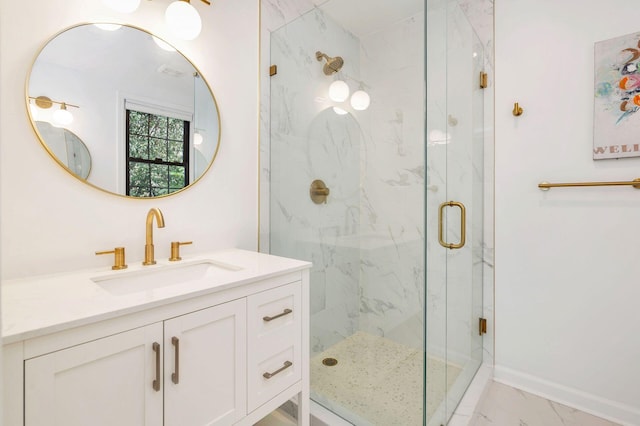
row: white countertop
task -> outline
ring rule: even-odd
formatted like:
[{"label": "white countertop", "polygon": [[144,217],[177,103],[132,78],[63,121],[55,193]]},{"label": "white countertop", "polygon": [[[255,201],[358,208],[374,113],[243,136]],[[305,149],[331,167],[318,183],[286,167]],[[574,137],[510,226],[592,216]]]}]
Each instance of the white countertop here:
[{"label": "white countertop", "polygon": [[[230,249],[192,256],[185,256],[181,262],[170,262],[166,260],[158,260],[156,265],[146,266],[131,263],[127,269],[116,271],[106,268],[90,269],[61,274],[24,278],[2,282],[2,335],[3,345],[70,328],[116,317],[125,314],[141,311],[149,308],[227,289],[274,276],[306,269],[312,265],[307,262],[237,249]],[[233,266],[228,269],[220,268],[205,279],[195,279],[157,288],[122,294],[115,294],[106,290],[91,279],[135,275],[170,268],[176,268],[204,261],[212,261],[219,264]]]}]

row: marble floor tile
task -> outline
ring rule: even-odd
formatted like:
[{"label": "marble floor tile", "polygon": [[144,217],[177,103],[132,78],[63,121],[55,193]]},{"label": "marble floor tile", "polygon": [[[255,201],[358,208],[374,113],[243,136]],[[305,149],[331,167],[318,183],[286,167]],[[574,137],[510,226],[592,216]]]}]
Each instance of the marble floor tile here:
[{"label": "marble floor tile", "polygon": [[483,401],[477,408],[470,424],[472,426],[600,426],[620,426],[617,424],[566,406],[497,382],[492,382]]}]

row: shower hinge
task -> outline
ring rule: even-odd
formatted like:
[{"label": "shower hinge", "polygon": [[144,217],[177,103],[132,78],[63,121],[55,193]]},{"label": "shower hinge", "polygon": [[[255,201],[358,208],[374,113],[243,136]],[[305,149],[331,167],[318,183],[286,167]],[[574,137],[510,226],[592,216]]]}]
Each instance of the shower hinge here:
[{"label": "shower hinge", "polygon": [[480,88],[484,89],[488,87],[488,74],[485,72],[480,72]]},{"label": "shower hinge", "polygon": [[479,335],[482,336],[482,335],[487,333],[487,320],[484,318],[479,318]]},{"label": "shower hinge", "polygon": [[277,65],[271,65],[269,71],[269,73],[271,77],[277,74]]}]

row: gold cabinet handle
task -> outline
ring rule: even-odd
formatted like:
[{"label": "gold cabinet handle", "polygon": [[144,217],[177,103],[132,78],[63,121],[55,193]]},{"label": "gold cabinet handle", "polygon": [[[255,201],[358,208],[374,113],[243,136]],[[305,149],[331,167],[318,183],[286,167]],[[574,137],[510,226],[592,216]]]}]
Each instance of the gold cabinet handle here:
[{"label": "gold cabinet handle", "polygon": [[125,259],[125,247],[117,247],[113,250],[109,251],[99,251],[94,253],[97,255],[114,254],[115,256],[114,261],[114,265],[112,266],[112,270],[117,270],[126,269],[128,266]]},{"label": "gold cabinet handle", "polygon": [[173,383],[175,384],[179,384],[179,347],[180,349],[179,342],[179,338],[178,338],[174,336],[171,341],[175,351],[174,373],[172,373],[171,378]]},{"label": "gold cabinet handle", "polygon": [[263,317],[263,321],[268,322],[292,313],[293,312],[292,310],[287,308],[281,313],[272,317],[268,316]]},{"label": "gold cabinet handle", "polygon": [[155,353],[155,376],[156,378],[154,379],[152,384],[153,388],[156,392],[160,391],[160,347],[159,343],[155,342],[154,342],[152,346],[152,348]]},{"label": "gold cabinet handle", "polygon": [[[462,203],[453,201],[443,202],[439,207],[438,226],[438,237],[440,245],[446,248],[453,249],[458,249],[462,248],[465,244],[466,240],[466,208]],[[447,243],[444,239],[443,234],[443,212],[446,207],[455,207],[460,207],[461,213],[461,227],[460,242],[456,244],[451,243]]]},{"label": "gold cabinet handle", "polygon": [[285,361],[284,366],[279,369],[273,372],[274,373],[265,372],[263,375],[264,378],[269,379],[283,371],[293,365],[293,363],[289,361]]},{"label": "gold cabinet handle", "polygon": [[193,243],[192,241],[189,241],[185,242],[171,242],[171,256],[168,261],[180,261],[181,259],[179,250],[180,246],[185,245],[189,245]]}]

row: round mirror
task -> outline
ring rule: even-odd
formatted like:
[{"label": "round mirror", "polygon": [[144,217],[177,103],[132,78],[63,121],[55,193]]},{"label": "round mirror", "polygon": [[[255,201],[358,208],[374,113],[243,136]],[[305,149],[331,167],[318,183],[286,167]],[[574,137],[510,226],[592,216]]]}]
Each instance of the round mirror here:
[{"label": "round mirror", "polygon": [[130,26],[109,24],[87,24],[73,27],[57,35],[47,43],[36,58],[27,82],[27,103],[32,124],[43,146],[52,157],[69,172],[90,185],[115,194],[134,197],[154,197],[170,195],[184,189],[195,182],[209,169],[218,151],[220,131],[219,112],[211,90],[195,66],[171,46],[147,32]]}]

